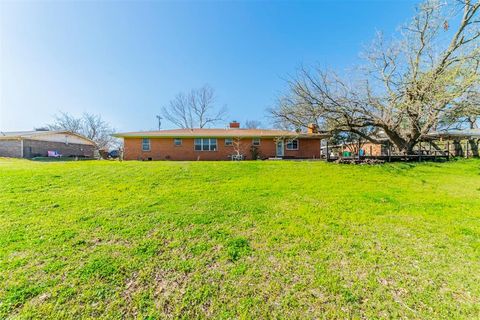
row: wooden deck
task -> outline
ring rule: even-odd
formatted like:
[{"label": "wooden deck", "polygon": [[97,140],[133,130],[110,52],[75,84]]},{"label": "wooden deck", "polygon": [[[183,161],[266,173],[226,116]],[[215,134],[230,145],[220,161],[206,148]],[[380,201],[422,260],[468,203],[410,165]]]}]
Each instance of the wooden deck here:
[{"label": "wooden deck", "polygon": [[408,162],[431,161],[449,161],[449,155],[441,154],[426,154],[424,155],[389,155],[367,156],[353,156],[347,157],[329,156],[326,160],[331,162],[339,160],[339,159],[347,161],[356,161],[360,162],[371,159],[374,160],[378,160],[388,162],[396,162],[401,161]]}]

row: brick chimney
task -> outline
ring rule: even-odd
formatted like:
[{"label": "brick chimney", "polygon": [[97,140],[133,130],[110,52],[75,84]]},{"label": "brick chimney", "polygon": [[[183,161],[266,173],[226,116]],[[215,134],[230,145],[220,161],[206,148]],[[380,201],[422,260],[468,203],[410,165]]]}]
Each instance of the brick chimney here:
[{"label": "brick chimney", "polygon": [[309,125],[308,123],[307,129],[307,133],[310,134],[314,134],[318,133],[318,128],[316,124],[312,123],[310,123]]},{"label": "brick chimney", "polygon": [[229,128],[240,128],[240,123],[236,121],[232,121],[231,123],[230,121]]}]

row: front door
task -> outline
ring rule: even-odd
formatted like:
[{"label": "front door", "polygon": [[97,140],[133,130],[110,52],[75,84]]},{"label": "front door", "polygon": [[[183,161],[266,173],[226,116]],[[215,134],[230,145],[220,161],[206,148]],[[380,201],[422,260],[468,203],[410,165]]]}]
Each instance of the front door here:
[{"label": "front door", "polygon": [[283,157],[284,155],[284,141],[282,140],[277,140],[276,143],[276,156],[279,157]]}]

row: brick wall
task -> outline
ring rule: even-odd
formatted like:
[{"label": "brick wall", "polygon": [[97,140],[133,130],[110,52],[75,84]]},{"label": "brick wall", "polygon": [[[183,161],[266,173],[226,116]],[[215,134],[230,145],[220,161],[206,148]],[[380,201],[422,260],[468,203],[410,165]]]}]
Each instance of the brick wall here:
[{"label": "brick wall", "polygon": [[19,140],[0,140],[0,157],[2,157],[21,158],[21,141]]},{"label": "brick wall", "polygon": [[24,140],[23,146],[24,152],[24,158],[31,158],[37,156],[47,156],[49,151],[57,151],[61,154],[66,157],[71,156],[82,156],[86,157],[93,158],[94,154],[94,146],[90,145],[76,144],[72,143],[66,144],[62,142],[43,141],[35,140]]},{"label": "brick wall", "polygon": [[320,139],[299,139],[298,146],[299,150],[287,150],[286,147],[286,140],[285,143],[285,156],[287,157],[306,158],[320,158]]},{"label": "brick wall", "polygon": [[[225,139],[221,138],[217,138],[217,151],[194,151],[194,138],[182,138],[182,146],[175,146],[173,138],[150,138],[150,151],[142,151],[142,138],[124,138],[124,159],[127,160],[191,160],[229,160],[229,156],[236,153],[237,148],[247,159],[253,158],[250,149],[252,145],[252,139],[241,139],[238,147],[238,140],[234,140],[234,146],[225,146]],[[284,153],[285,157],[304,158],[320,158],[320,143],[319,139],[299,139],[299,150],[286,150],[286,144]],[[276,157],[276,146],[274,140],[270,139],[260,139],[260,146],[257,146],[260,158]]]}]

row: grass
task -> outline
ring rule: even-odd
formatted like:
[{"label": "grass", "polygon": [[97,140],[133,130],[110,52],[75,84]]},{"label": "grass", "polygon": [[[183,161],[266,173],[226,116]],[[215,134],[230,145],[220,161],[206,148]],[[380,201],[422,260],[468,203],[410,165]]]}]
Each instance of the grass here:
[{"label": "grass", "polygon": [[355,166],[310,162],[83,162],[47,163],[2,159],[0,163],[0,318],[185,318],[255,319],[264,318],[447,318],[456,319],[477,318],[480,314],[480,161],[474,160],[444,163],[392,164],[377,166]]}]

